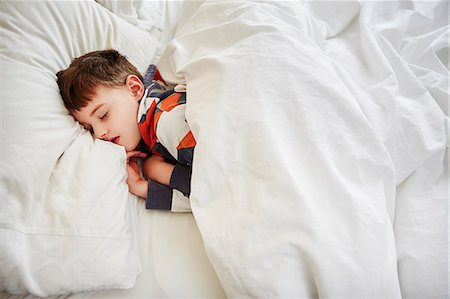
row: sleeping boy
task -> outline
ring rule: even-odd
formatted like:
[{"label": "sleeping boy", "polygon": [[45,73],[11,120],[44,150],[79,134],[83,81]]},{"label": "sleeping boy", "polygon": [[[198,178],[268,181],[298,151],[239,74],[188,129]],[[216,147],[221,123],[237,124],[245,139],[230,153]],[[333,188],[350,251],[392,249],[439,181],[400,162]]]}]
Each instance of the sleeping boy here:
[{"label": "sleeping boy", "polygon": [[[114,50],[102,50],[88,53],[73,60],[69,67],[57,73],[57,81],[64,104],[73,116],[78,121],[97,138],[123,146],[127,153],[127,183],[131,193],[146,199],[146,208],[176,211],[190,211],[189,200],[193,153],[196,142],[185,119],[186,94],[184,85],[169,86],[162,78],[154,65],[150,65],[143,79],[136,68],[122,55]],[[147,158],[142,164],[142,171],[145,178],[141,178],[138,164],[135,158]]]}]

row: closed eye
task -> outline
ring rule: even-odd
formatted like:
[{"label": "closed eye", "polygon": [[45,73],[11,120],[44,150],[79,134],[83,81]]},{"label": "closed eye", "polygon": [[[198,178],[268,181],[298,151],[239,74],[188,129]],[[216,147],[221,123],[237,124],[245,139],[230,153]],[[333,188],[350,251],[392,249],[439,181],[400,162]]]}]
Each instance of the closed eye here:
[{"label": "closed eye", "polygon": [[101,121],[102,120],[106,117],[107,117],[108,113],[107,111],[103,116],[100,117]]}]

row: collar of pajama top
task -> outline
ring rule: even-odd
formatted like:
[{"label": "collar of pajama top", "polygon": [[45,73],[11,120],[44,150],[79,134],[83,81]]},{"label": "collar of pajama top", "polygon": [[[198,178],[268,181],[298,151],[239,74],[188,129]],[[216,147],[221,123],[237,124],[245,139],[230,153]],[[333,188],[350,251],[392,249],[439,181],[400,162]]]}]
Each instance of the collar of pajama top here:
[{"label": "collar of pajama top", "polygon": [[[157,142],[157,136],[156,131],[158,120],[160,114],[155,112],[163,110],[165,111],[169,111],[178,104],[179,95],[172,95],[177,92],[185,92],[185,87],[181,85],[176,86],[175,89],[169,89],[167,84],[163,79],[154,65],[150,65],[146,72],[143,82],[145,89],[144,95],[140,101],[137,121],[141,136],[149,150],[152,150]],[[162,100],[173,96],[173,100],[166,101],[165,107],[161,107]]]},{"label": "collar of pajama top", "polygon": [[150,90],[146,89],[143,97],[140,102],[138,113],[138,127],[143,140],[148,148],[152,149],[156,142],[156,132],[152,126],[154,117],[153,116],[156,108],[157,98],[153,98],[147,97]]},{"label": "collar of pajama top", "polygon": [[144,76],[143,81],[145,91],[139,105],[137,120],[140,133],[146,145],[151,150],[154,146],[157,140],[156,133],[156,129],[154,125],[154,114],[158,101],[160,100],[158,96],[159,94],[167,89],[164,81],[160,75],[155,65],[150,65],[147,70]]}]

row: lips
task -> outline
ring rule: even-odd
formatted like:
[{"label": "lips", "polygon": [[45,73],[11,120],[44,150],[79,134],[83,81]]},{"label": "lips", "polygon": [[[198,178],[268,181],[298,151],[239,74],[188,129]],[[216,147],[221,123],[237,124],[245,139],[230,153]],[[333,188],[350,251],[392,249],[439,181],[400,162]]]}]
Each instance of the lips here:
[{"label": "lips", "polygon": [[112,142],[116,144],[118,144],[120,137],[118,136],[119,137],[115,137],[111,139],[111,143]]}]

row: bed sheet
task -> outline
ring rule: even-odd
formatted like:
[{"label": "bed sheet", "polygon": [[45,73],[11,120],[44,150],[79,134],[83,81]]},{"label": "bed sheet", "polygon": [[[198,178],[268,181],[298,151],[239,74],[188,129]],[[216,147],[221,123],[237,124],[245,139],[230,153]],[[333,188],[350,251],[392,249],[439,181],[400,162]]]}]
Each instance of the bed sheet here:
[{"label": "bed sheet", "polygon": [[[69,294],[48,297],[49,299],[76,298],[190,298],[221,299],[226,297],[212,267],[208,261],[196,223],[191,214],[187,213],[170,214],[165,212],[153,211],[147,211],[143,202],[138,207],[137,220],[138,230],[137,234],[139,255],[141,260],[142,272],[138,277],[135,285],[131,288]],[[40,298],[32,295],[11,295],[4,293],[0,293],[0,297],[6,299],[34,299]],[[137,198],[130,198],[131,201]]]}]

